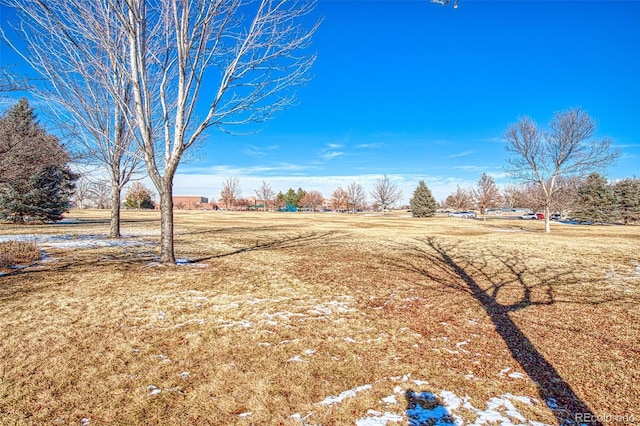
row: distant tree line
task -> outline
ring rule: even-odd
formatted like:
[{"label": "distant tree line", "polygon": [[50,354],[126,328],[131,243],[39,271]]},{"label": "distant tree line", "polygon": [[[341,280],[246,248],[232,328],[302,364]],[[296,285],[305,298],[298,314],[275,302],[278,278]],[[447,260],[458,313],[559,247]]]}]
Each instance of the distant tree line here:
[{"label": "distant tree line", "polygon": [[507,209],[523,208],[533,211],[542,211],[547,203],[551,212],[556,212],[563,216],[570,213],[571,217],[583,222],[604,223],[620,222],[626,225],[640,222],[640,178],[628,178],[611,182],[598,173],[593,173],[584,178],[559,178],[554,196],[548,201],[540,187],[532,183],[507,185],[500,191],[490,176],[483,174],[476,188],[465,189],[459,187],[440,204],[440,208],[458,211],[473,209],[478,209],[484,215],[488,209]]}]

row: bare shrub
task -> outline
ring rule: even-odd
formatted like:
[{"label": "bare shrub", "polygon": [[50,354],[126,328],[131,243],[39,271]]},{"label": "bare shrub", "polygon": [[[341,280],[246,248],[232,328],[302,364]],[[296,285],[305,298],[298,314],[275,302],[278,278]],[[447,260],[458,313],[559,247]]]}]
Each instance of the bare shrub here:
[{"label": "bare shrub", "polygon": [[29,242],[21,241],[8,241],[0,243],[0,268],[9,268],[16,265],[29,264],[40,259],[41,257],[40,250],[34,241]]}]

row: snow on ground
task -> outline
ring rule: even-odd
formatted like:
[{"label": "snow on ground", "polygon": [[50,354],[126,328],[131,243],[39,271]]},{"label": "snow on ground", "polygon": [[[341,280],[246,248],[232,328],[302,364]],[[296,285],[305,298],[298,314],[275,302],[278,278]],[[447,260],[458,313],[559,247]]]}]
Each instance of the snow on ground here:
[{"label": "snow on ground", "polygon": [[365,417],[356,421],[356,426],[386,426],[390,422],[402,422],[404,419],[404,417],[397,414],[387,412],[383,413],[373,410],[368,410],[367,417]]},{"label": "snow on ground", "polygon": [[[482,425],[497,424],[504,426],[522,425],[545,426],[541,423],[526,419],[514,405],[514,401],[523,404],[531,405],[540,404],[537,399],[526,396],[518,396],[507,393],[498,397],[492,397],[486,403],[486,408],[479,408],[472,405],[468,396],[460,397],[451,391],[443,390],[437,395],[430,392],[416,392],[408,390],[404,394],[406,402],[406,408],[402,415],[387,412],[381,413],[374,410],[368,410],[367,416],[357,421],[356,426],[379,426],[386,425],[390,422],[401,422],[408,421],[409,426],[415,426],[427,424],[437,426],[458,425],[478,426]],[[395,386],[394,394],[380,399],[387,407],[395,405],[405,405],[404,401],[399,403],[396,394],[404,392],[402,386]],[[468,418],[476,418],[472,423],[465,423],[462,413]]]},{"label": "snow on ground", "polygon": [[[442,426],[476,426],[498,424],[505,426],[525,425],[536,426],[547,426],[539,422],[527,419],[517,408],[516,404],[535,405],[540,404],[539,400],[531,397],[513,395],[509,393],[491,398],[482,407],[477,407],[472,404],[469,396],[458,396],[454,392],[443,390],[437,394],[430,392],[415,392],[411,390],[405,390],[410,383],[428,383],[421,380],[410,380],[410,374],[400,377],[390,377],[389,380],[405,383],[394,387],[393,394],[379,399],[379,404],[386,408],[383,410],[369,409],[365,416],[355,422],[355,426],[383,426],[400,422],[413,426],[425,425]],[[338,404],[349,398],[356,398],[359,393],[371,390],[374,386],[366,384],[343,392],[336,396],[330,395],[318,404],[328,406]],[[292,418],[301,419],[300,414],[293,414]],[[309,417],[314,413],[310,413],[305,417]],[[403,393],[403,397],[397,396]]]},{"label": "snow on ground", "polygon": [[126,247],[144,245],[148,245],[152,243],[132,238],[110,239],[107,235],[93,234],[81,234],[75,235],[71,234],[59,235],[31,234],[22,234],[20,235],[0,235],[0,242],[15,241],[34,242],[43,247],[66,248],[86,248],[109,247]]},{"label": "snow on ground", "polygon": [[348,390],[341,393],[337,396],[330,396],[326,398],[318,404],[327,405],[331,405],[342,402],[344,399],[349,398],[355,397],[358,392],[361,392],[372,388],[372,385],[367,384],[367,385],[360,386],[353,389]]}]

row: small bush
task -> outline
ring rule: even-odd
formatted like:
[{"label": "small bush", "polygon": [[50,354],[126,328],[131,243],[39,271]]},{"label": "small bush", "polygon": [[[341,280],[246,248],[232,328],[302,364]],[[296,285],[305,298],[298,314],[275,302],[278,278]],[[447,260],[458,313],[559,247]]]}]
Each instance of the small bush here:
[{"label": "small bush", "polygon": [[29,264],[40,259],[41,257],[40,250],[35,242],[14,241],[0,242],[0,268],[9,268],[16,265],[20,265]]}]

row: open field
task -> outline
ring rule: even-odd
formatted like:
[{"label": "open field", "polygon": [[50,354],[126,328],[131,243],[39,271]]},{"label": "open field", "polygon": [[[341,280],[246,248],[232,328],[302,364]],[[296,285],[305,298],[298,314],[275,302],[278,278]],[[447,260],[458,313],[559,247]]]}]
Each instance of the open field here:
[{"label": "open field", "polygon": [[370,216],[336,214],[176,212],[176,255],[191,262],[170,268],[156,264],[159,212],[124,212],[123,243],[107,240],[108,212],[74,211],[63,224],[0,227],[0,239],[36,239],[47,257],[36,265],[0,276],[0,424],[329,425],[362,425],[438,424],[558,424],[580,413],[598,415],[605,425],[640,419],[640,227],[553,225],[551,235],[544,235],[542,221],[491,220],[487,221],[450,218],[414,219],[402,215]]}]

